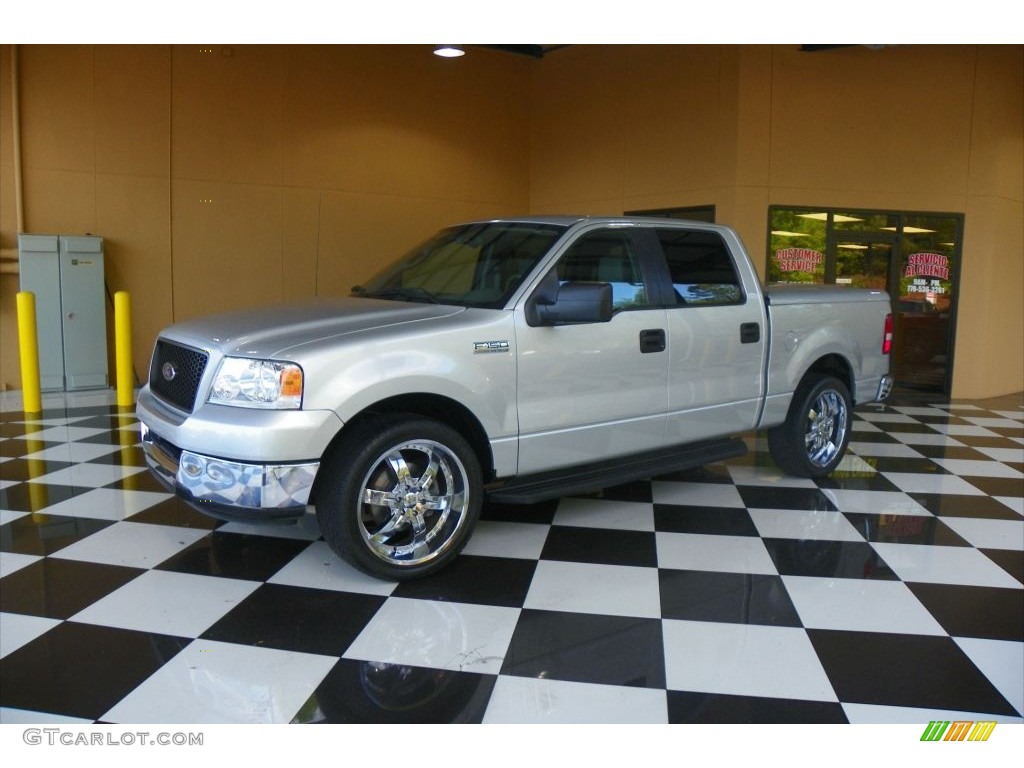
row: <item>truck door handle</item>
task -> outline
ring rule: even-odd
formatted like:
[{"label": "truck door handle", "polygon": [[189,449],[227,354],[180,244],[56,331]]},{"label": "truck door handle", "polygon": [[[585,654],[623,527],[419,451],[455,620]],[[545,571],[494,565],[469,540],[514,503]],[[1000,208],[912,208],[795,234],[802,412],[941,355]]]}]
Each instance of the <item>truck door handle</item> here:
[{"label": "truck door handle", "polygon": [[666,337],[664,329],[648,329],[641,330],[639,335],[640,349],[641,353],[655,353],[664,351],[666,348]]},{"label": "truck door handle", "polygon": [[740,332],[741,343],[745,344],[752,343],[756,343],[760,341],[760,325],[756,322],[741,323]]}]

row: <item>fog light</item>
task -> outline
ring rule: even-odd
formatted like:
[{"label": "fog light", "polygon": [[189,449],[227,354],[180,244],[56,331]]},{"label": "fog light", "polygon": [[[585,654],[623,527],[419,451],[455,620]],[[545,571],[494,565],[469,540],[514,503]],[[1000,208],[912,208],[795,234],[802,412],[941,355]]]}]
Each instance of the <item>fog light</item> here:
[{"label": "fog light", "polygon": [[180,458],[180,468],[189,477],[194,479],[203,474],[205,462],[198,455],[183,451]]}]

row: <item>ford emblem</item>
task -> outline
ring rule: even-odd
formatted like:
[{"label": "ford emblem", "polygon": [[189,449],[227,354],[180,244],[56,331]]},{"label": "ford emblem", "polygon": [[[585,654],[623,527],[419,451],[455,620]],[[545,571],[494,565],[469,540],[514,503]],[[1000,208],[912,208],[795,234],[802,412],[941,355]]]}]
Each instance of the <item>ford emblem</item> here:
[{"label": "ford emblem", "polygon": [[168,382],[172,381],[176,378],[178,371],[174,364],[170,362],[165,362],[161,368],[161,372],[164,380]]}]

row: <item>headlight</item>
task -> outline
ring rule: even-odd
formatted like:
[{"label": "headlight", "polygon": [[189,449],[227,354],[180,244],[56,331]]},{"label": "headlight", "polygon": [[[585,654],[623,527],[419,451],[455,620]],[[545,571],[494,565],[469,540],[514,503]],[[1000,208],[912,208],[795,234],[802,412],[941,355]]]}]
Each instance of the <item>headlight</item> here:
[{"label": "headlight", "polygon": [[297,364],[274,361],[227,357],[223,360],[217,373],[209,399],[210,403],[254,408],[275,409],[297,409],[301,407],[303,387],[303,371]]}]

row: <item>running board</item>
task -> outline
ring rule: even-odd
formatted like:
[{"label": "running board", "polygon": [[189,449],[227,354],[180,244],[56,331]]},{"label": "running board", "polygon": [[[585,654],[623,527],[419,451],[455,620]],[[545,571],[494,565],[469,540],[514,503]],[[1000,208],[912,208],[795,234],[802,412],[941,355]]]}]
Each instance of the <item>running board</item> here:
[{"label": "running board", "polygon": [[744,455],[747,445],[739,438],[728,438],[702,442],[624,457],[600,463],[574,467],[563,470],[500,481],[485,487],[487,500],[499,503],[516,504],[529,504],[569,495],[589,492],[628,482],[662,475]]}]

